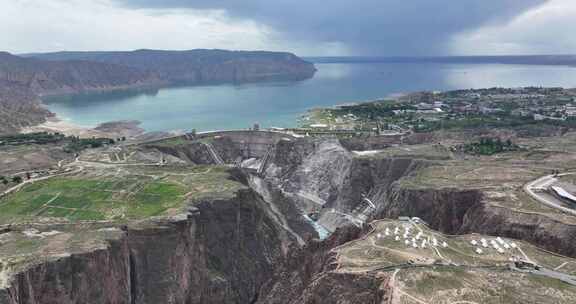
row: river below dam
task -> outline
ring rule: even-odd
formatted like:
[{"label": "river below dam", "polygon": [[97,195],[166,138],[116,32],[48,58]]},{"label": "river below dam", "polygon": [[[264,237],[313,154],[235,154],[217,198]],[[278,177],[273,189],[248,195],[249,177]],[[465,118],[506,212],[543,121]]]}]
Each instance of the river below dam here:
[{"label": "river below dam", "polygon": [[444,90],[491,87],[548,86],[576,87],[576,67],[496,64],[384,63],[354,63],[350,64],[316,64],[318,71],[314,78],[305,81],[203,86],[175,87],[141,91],[124,91],[45,98],[44,103],[61,119],[80,126],[93,127],[102,122],[124,120],[137,120],[142,122],[141,127],[148,131],[188,130],[195,129],[202,131],[225,129],[245,129],[258,122],[262,127],[292,127],[297,125],[299,117],[309,109],[353,102],[373,100],[400,93],[424,90]]}]

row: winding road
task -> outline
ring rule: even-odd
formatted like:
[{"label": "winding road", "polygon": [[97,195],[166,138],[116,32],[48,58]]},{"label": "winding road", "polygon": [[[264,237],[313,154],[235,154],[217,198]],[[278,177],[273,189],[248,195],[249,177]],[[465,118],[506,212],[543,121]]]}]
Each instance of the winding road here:
[{"label": "winding road", "polygon": [[[576,216],[576,210],[568,208],[563,206],[563,202],[553,196],[542,193],[542,189],[546,189],[553,184],[558,181],[555,175],[547,175],[533,181],[529,183],[524,186],[524,191],[533,198],[541,203],[553,208],[557,209],[565,213]],[[575,173],[565,173],[557,176],[563,176]]]}]

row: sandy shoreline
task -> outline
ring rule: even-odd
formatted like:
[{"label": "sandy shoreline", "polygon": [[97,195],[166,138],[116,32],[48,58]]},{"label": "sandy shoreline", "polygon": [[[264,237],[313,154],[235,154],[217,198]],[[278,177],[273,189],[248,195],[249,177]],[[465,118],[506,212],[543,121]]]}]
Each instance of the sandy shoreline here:
[{"label": "sandy shoreline", "polygon": [[143,134],[145,131],[137,126],[141,123],[137,121],[131,121],[109,122],[101,124],[95,128],[83,127],[55,117],[50,117],[43,123],[35,126],[23,128],[20,133],[48,132],[52,133],[56,132],[64,134],[68,136],[77,136],[82,138],[101,137],[114,138],[125,137],[129,138]]}]

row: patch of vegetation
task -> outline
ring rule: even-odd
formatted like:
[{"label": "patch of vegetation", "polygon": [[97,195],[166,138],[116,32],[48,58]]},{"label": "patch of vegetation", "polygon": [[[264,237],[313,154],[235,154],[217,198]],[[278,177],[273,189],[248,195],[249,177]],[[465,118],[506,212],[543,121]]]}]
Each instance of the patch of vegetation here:
[{"label": "patch of vegetation", "polygon": [[0,136],[0,146],[7,145],[15,145],[38,144],[42,144],[57,143],[62,141],[67,137],[60,133],[37,132],[39,133],[17,134]]},{"label": "patch of vegetation", "polygon": [[351,114],[357,117],[364,119],[373,120],[377,118],[385,117],[394,115],[394,111],[398,111],[415,110],[416,108],[412,105],[401,103],[391,100],[386,100],[382,101],[372,102],[354,105],[346,106],[341,106],[331,111],[337,116]]},{"label": "patch of vegetation", "polygon": [[4,199],[0,204],[0,221],[20,216],[62,217],[72,220],[93,220],[133,218],[141,218],[158,215],[167,210],[180,204],[186,191],[185,187],[177,184],[149,179],[141,180],[131,179],[132,184],[127,184],[125,189],[117,189],[114,182],[95,179],[61,178],[54,178],[36,184]]},{"label": "patch of vegetation", "polygon": [[471,276],[463,270],[458,268],[438,268],[433,270],[420,272],[419,280],[407,281],[409,288],[417,288],[420,294],[428,296],[440,290],[445,290],[456,289],[464,287],[464,282]]},{"label": "patch of vegetation", "polygon": [[[43,145],[50,144],[64,144],[64,151],[71,153],[76,153],[88,148],[96,148],[116,143],[115,139],[103,138],[81,138],[74,136],[66,136],[60,133],[37,132],[37,133],[19,134],[0,136],[0,146],[23,146],[33,144]],[[118,140],[125,140],[125,138],[121,138]]]},{"label": "patch of vegetation", "polygon": [[414,132],[430,132],[440,130],[458,130],[484,128],[511,128],[528,125],[541,124],[545,122],[534,121],[532,118],[522,117],[517,117],[501,115],[476,115],[468,115],[461,117],[455,117],[453,118],[449,117],[440,119],[436,121],[421,121],[414,125]]},{"label": "patch of vegetation", "polygon": [[528,281],[529,280],[536,286],[543,286],[549,288],[550,288],[561,291],[574,289],[573,288],[573,286],[558,279],[555,279],[543,276],[535,275],[531,275],[527,276]]},{"label": "patch of vegetation", "polygon": [[229,179],[229,173],[224,169],[200,166],[192,168],[156,168],[152,167],[132,168],[122,176],[78,176],[56,177],[24,186],[21,190],[0,199],[0,223],[16,222],[36,216],[63,218],[73,221],[82,220],[122,220],[139,219],[178,212],[185,202],[206,199],[231,197],[242,185]]},{"label": "patch of vegetation", "polygon": [[456,149],[465,153],[477,155],[491,155],[506,152],[517,151],[521,148],[509,139],[504,141],[499,138],[486,137],[479,139],[481,140],[461,145],[456,147]]},{"label": "patch of vegetation", "polygon": [[102,147],[106,145],[111,145],[115,143],[114,139],[104,138],[89,138],[87,139],[75,137],[70,137],[67,144],[64,148],[65,151],[71,153],[76,153],[88,148],[97,148]]},{"label": "patch of vegetation", "polygon": [[172,147],[189,144],[191,142],[187,140],[182,136],[177,136],[179,137],[176,137],[164,139],[150,143],[148,144],[150,145],[166,147]]}]

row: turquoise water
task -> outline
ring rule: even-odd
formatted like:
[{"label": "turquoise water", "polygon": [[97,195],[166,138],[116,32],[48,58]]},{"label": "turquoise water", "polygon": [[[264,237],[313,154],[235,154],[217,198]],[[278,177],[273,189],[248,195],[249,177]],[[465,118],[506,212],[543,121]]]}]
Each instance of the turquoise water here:
[{"label": "turquoise water", "polygon": [[63,119],[82,126],[94,126],[102,122],[128,119],[142,121],[142,127],[149,131],[184,130],[195,128],[202,131],[210,130],[247,128],[257,122],[264,127],[286,127],[295,126],[300,115],[310,108],[381,98],[397,93],[421,90],[441,90],[490,87],[551,86],[576,87],[576,68],[563,66],[540,66],[481,64],[433,64],[383,63],[379,64],[317,64],[318,72],[314,78],[299,82],[293,82],[168,88],[144,92],[119,92],[51,98],[44,100],[50,110]]}]

